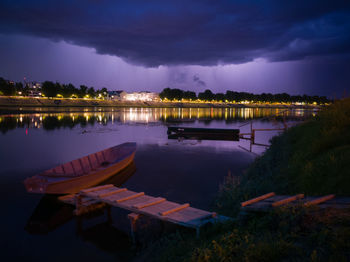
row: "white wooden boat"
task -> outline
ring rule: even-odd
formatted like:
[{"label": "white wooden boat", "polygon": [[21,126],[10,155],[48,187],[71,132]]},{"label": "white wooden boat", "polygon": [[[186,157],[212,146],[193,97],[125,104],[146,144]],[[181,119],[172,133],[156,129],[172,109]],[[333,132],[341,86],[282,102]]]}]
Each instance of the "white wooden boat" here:
[{"label": "white wooden boat", "polygon": [[45,171],[32,177],[26,179],[24,183],[27,191],[31,193],[60,194],[67,194],[79,192],[82,189],[97,185],[120,171],[129,165],[133,160],[136,149],[136,143],[124,143],[89,155],[66,163],[51,169]]}]

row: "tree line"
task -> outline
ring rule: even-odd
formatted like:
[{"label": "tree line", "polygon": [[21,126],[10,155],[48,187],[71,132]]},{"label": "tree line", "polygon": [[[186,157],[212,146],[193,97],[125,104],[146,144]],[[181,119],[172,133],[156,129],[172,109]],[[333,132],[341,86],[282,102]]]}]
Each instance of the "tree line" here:
[{"label": "tree line", "polygon": [[80,85],[80,87],[76,88],[73,84],[69,83],[70,84],[63,84],[57,83],[59,82],[54,83],[50,81],[45,81],[42,85],[42,93],[47,97],[54,97],[61,96],[65,98],[82,98],[86,97],[91,98],[103,98],[107,96],[107,89],[103,88],[99,90],[95,90],[94,87],[90,87],[90,88],[84,85]]},{"label": "tree line", "polygon": [[[40,91],[42,96],[49,97],[57,97],[57,96],[65,98],[82,98],[86,97],[93,98],[103,98],[107,96],[107,89],[103,88],[99,90],[95,90],[94,87],[88,87],[84,85],[80,85],[78,89],[72,83],[66,84],[62,84],[58,82],[45,81],[42,85]],[[14,82],[6,80],[0,77],[0,95],[9,96],[17,96],[15,95],[30,96],[32,89],[29,84],[25,84],[24,86],[22,82]]]},{"label": "tree line", "polygon": [[194,101],[198,99],[204,101],[210,102],[214,101],[219,102],[241,102],[245,101],[257,103],[261,102],[264,103],[268,102],[272,103],[274,102],[295,103],[299,102],[312,103],[317,102],[315,103],[319,104],[329,103],[331,101],[324,96],[290,95],[286,93],[273,94],[269,93],[256,94],[245,92],[226,91],[226,93],[214,93],[208,89],[203,92],[199,92],[197,96],[195,92],[189,91],[184,91],[180,89],[172,89],[167,86],[159,95],[162,100],[167,99],[173,101],[190,100]]}]

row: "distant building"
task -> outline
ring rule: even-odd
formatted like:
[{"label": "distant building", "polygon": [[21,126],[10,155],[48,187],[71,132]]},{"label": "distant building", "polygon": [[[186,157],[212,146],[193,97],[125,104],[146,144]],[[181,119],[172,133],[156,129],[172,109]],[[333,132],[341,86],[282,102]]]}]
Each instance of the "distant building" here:
[{"label": "distant building", "polygon": [[27,95],[30,96],[35,97],[39,97],[43,94],[41,92],[42,88],[41,83],[34,81],[32,82],[25,82],[25,87],[27,90]]},{"label": "distant building", "polygon": [[108,91],[108,98],[112,100],[121,100],[121,94],[126,92],[122,91],[124,90],[119,90],[117,91]]},{"label": "distant building", "polygon": [[120,97],[121,101],[160,101],[159,94],[150,92],[148,91],[140,91],[142,92],[138,92],[128,93],[124,92],[120,93]]}]

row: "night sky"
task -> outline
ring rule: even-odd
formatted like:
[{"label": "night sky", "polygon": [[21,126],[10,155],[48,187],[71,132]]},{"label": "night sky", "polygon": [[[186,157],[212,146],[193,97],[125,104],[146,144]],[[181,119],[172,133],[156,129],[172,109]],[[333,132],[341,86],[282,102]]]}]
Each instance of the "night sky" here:
[{"label": "night sky", "polygon": [[230,90],[258,93],[264,92],[336,96],[341,97],[345,92],[350,93],[350,1],[327,0],[258,0],[212,1],[178,0],[174,1],[156,0],[132,0],[122,1],[100,0],[44,0],[40,1],[20,0],[0,0],[0,76],[10,80],[21,81],[25,75],[28,80],[39,81],[49,80],[78,85],[83,84],[97,88],[106,87],[111,90],[141,91],[146,90],[160,92],[164,87],[179,88],[198,92],[208,88],[215,92],[223,92]]}]

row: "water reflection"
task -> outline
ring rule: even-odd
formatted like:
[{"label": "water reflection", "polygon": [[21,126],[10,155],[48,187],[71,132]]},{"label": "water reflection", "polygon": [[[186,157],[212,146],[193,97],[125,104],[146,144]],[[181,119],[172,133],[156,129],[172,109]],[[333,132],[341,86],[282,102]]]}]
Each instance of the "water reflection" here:
[{"label": "water reflection", "polygon": [[84,127],[99,124],[105,126],[110,123],[133,124],[151,124],[184,123],[202,122],[207,125],[214,121],[223,121],[227,123],[252,119],[260,119],[263,121],[270,121],[268,117],[277,116],[276,121],[291,120],[301,120],[315,115],[315,111],[298,109],[290,110],[274,108],[126,108],[122,109],[107,111],[98,110],[91,112],[58,112],[26,114],[0,115],[0,131],[3,133],[18,128],[42,128],[46,130],[51,130],[63,128],[73,128],[77,126]]},{"label": "water reflection", "polygon": [[[59,201],[56,195],[46,195],[41,198],[33,213],[29,219],[25,228],[28,233],[33,234],[47,234],[52,231],[63,225],[74,218],[73,213],[74,207],[70,205],[62,203],[63,202]],[[131,176],[135,174],[136,170],[136,166],[134,160],[129,166],[112,177],[100,184],[112,184],[118,187],[122,186]],[[81,224],[77,230],[77,232],[84,232],[81,228]]]}]

